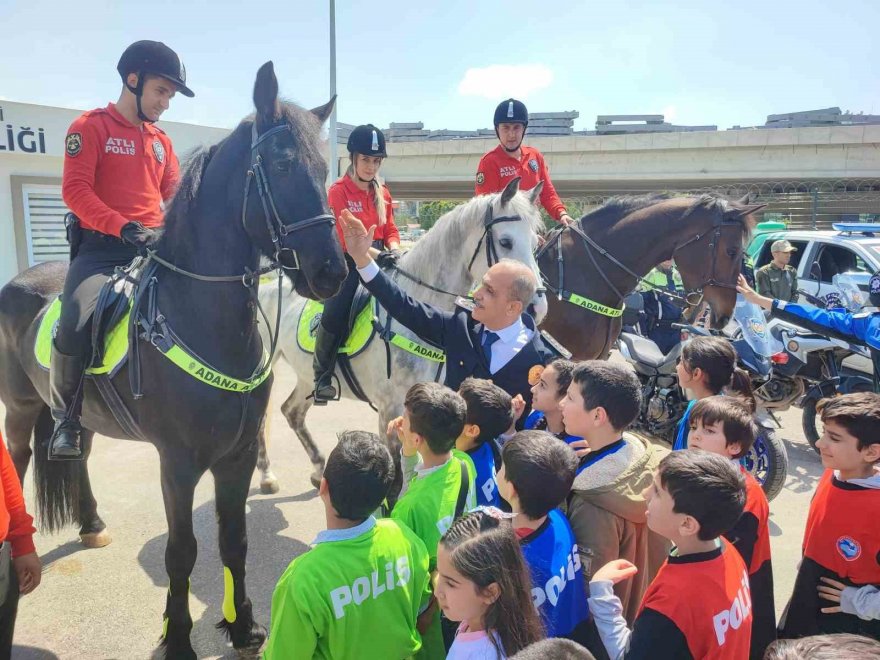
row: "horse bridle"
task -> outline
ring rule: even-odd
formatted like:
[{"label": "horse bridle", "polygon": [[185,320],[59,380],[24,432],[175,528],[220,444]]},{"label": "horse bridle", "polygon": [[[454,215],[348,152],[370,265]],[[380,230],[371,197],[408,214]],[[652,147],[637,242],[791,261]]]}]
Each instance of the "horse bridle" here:
[{"label": "horse bridle", "polygon": [[[333,214],[324,213],[302,220],[285,223],[278,211],[272,193],[268,178],[263,167],[263,158],[258,149],[261,144],[278,133],[290,129],[287,124],[278,125],[261,134],[257,134],[256,120],[252,126],[252,136],[251,147],[252,163],[247,173],[242,210],[242,227],[246,226],[248,200],[251,187],[251,180],[255,180],[269,234],[274,246],[274,260],[283,270],[300,271],[300,262],[296,249],[282,246],[281,240],[288,235],[317,225],[326,223],[332,226],[336,223]],[[291,254],[293,266],[285,265],[284,255]]]},{"label": "horse bridle", "polygon": [[[468,274],[472,276],[471,269],[485,241],[485,246],[487,267],[491,267],[500,261],[495,243],[494,234],[492,230],[495,225],[502,223],[523,220],[521,216],[517,215],[493,217],[492,205],[489,205],[486,210],[483,223],[484,230],[477,244],[467,267]],[[470,294],[461,294],[447,291],[430,284],[404,270],[395,264],[394,269],[408,279],[430,290],[457,298],[468,298]],[[536,289],[536,293],[542,293],[546,291],[546,287],[540,286]]]},{"label": "horse bridle", "polygon": [[[639,282],[667,297],[684,303],[689,306],[694,307],[702,303],[704,287],[712,286],[736,290],[736,285],[718,281],[716,277],[717,255],[715,248],[725,226],[742,226],[739,220],[725,220],[722,213],[718,215],[710,231],[697,234],[673,249],[673,255],[683,248],[711,236],[709,247],[712,254],[712,265],[709,277],[697,287],[686,291],[684,296],[672,293],[637,274],[597,243],[583,231],[579,223],[561,226],[554,230],[555,234],[548,239],[535,256],[537,260],[554,244],[559,242],[564,231],[569,230],[579,236],[585,245],[587,254],[602,279],[621,301],[625,296],[610,280],[593,255],[594,250]],[[561,299],[567,292],[564,287],[564,259],[561,243],[557,251],[558,286],[554,287],[544,278],[548,288]]]}]

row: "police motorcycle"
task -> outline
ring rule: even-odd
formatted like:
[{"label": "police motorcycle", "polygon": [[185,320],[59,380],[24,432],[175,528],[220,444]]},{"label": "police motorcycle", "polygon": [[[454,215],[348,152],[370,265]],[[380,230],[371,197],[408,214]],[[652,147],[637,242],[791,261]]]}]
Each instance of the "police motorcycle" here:
[{"label": "police motorcycle", "polygon": [[[814,450],[820,436],[816,406],[821,399],[842,394],[873,391],[872,366],[867,348],[832,337],[806,330],[787,321],[773,319],[767,323],[768,332],[782,345],[782,353],[774,356],[774,368],[772,378],[754,390],[756,401],[771,413],[785,411],[793,404],[802,409],[802,426],[805,437]],[[797,291],[809,304],[827,309],[840,308],[857,311],[868,302],[867,297],[853,277],[844,274],[833,277],[836,291],[819,298],[801,290]]]},{"label": "police motorcycle", "polygon": [[[672,446],[679,422],[690,401],[679,385],[676,364],[681,352],[682,343],[678,343],[665,355],[654,342],[642,336],[630,325],[619,335],[618,348],[621,356],[633,366],[642,386],[643,401],[641,411],[634,425],[634,430],[643,432],[663,440]],[[738,296],[730,333],[689,324],[673,324],[680,330],[682,342],[693,336],[713,335],[726,338],[731,342],[738,355],[738,365],[749,373],[754,388],[763,385],[772,375],[773,357],[783,349],[767,330],[762,309]],[[757,398],[758,406],[755,417],[761,432],[753,447],[740,461],[762,486],[768,498],[772,499],[781,491],[787,473],[788,459],[784,445],[775,432],[778,423]]]}]

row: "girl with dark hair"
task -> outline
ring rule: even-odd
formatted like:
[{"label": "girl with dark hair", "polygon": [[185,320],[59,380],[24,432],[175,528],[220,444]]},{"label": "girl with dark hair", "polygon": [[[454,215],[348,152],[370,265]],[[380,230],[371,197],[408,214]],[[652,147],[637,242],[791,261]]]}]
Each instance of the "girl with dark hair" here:
[{"label": "girl with dark hair", "polygon": [[448,619],[461,622],[447,658],[457,660],[496,658],[500,660],[515,654],[545,636],[542,624],[531,598],[531,580],[518,543],[507,515],[493,507],[472,512],[456,520],[440,541],[437,559],[438,578],[435,592],[439,605]]},{"label": "girl with dark hair", "polygon": [[690,402],[679,425],[673,446],[673,450],[686,449],[690,424],[690,413],[697,401],[707,397],[721,394],[725,392],[734,392],[745,400],[754,412],[755,405],[748,373],[736,366],[737,355],[729,341],[720,337],[697,336],[685,342],[682,347],[682,352],[677,364],[678,383],[682,389],[690,389],[694,396]]}]

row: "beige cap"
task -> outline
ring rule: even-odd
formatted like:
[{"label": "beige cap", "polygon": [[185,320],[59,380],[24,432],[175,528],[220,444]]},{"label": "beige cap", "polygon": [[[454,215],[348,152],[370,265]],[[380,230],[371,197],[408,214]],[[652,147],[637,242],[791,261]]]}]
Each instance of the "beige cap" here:
[{"label": "beige cap", "polygon": [[776,252],[793,252],[797,251],[797,248],[793,247],[788,240],[778,240],[773,242],[771,246],[771,253]]}]

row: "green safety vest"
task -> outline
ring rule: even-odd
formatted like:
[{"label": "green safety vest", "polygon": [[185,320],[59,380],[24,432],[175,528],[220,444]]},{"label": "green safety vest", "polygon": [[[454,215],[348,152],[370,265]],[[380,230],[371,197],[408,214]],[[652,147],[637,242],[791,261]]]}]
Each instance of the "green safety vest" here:
[{"label": "green safety vest", "polygon": [[427,549],[412,530],[394,520],[377,520],[375,527],[352,539],[322,542],[304,554],[294,559],[278,581],[272,599],[271,630],[264,656],[266,660],[328,659],[339,660],[355,660],[363,658],[408,658],[421,648],[422,640],[415,626],[419,612],[429,602],[431,592]]},{"label": "green safety vest", "polygon": [[[431,572],[436,571],[437,549],[441,537],[452,524],[461,485],[461,461],[454,455],[445,465],[424,477],[414,476],[407,491],[394,507],[391,517],[409,526],[425,544],[429,555],[429,567]],[[419,660],[442,660],[446,656],[438,610],[429,628],[424,635],[424,645],[418,655]],[[476,508],[475,470],[472,461],[465,460],[469,474],[469,488],[465,511]]]}]

